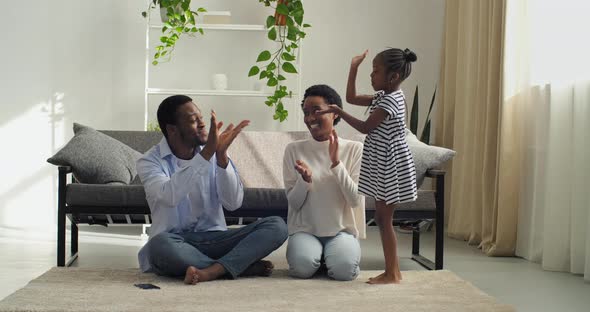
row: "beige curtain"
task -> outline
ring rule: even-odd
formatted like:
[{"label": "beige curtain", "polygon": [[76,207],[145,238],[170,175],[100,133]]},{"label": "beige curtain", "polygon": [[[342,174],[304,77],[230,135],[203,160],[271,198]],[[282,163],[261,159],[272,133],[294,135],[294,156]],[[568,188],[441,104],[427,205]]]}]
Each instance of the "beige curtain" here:
[{"label": "beige curtain", "polygon": [[457,155],[448,169],[446,203],[448,221],[448,235],[454,238],[466,240],[471,244],[478,245],[487,255],[498,256],[514,255],[518,209],[518,180],[516,176],[521,162],[516,148],[519,144],[518,138],[506,132],[514,121],[507,112],[502,109],[502,77],[506,0],[446,0],[446,9],[442,68],[440,81],[441,89],[435,122],[435,145],[450,147],[457,151]]}]

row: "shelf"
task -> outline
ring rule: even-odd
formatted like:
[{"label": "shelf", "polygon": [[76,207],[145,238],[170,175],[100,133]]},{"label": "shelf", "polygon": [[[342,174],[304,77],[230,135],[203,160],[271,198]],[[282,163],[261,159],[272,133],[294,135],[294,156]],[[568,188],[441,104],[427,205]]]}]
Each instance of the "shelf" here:
[{"label": "shelf", "polygon": [[151,95],[173,95],[177,94],[192,95],[215,96],[236,96],[259,97],[267,97],[274,94],[273,92],[254,91],[248,90],[206,90],[184,89],[170,89],[148,88],[146,92]]},{"label": "shelf", "polygon": [[[265,25],[243,24],[197,24],[196,27],[205,30],[225,30],[246,31],[267,31]],[[160,29],[163,25],[150,25],[150,28]]]}]

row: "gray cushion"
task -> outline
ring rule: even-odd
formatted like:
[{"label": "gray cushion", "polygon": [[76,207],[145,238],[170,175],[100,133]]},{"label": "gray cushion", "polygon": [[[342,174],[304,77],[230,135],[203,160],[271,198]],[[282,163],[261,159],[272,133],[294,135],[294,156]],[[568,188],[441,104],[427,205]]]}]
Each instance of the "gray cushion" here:
[{"label": "gray cushion", "polygon": [[288,204],[286,196],[284,189],[266,188],[244,188],[244,197],[241,209],[246,209],[244,210],[252,209],[279,210],[288,208]]},{"label": "gray cushion", "polygon": [[59,151],[52,157],[47,160],[51,164],[72,167],[73,173],[77,180],[83,183],[98,184],[116,183],[129,184],[137,174],[136,169],[136,162],[142,155],[133,149],[117,140],[112,138],[89,127],[74,123],[74,137]]},{"label": "gray cushion", "polygon": [[[143,185],[128,185],[106,184],[95,184],[73,183],[66,186],[66,202],[68,205],[79,206],[115,207],[146,207],[148,206]],[[121,212],[125,212],[123,208]]]},{"label": "gray cushion", "polygon": [[99,132],[103,133],[121,142],[139,152],[143,154],[155,145],[159,143],[163,136],[162,132],[156,131],[133,131],[123,130],[119,131],[111,130],[99,130]]},{"label": "gray cushion", "polygon": [[416,170],[416,182],[418,187],[420,187],[424,179],[427,170],[440,167],[443,164],[455,156],[456,152],[446,148],[429,145],[422,142],[411,132],[406,128],[406,139],[409,147],[412,153]]}]

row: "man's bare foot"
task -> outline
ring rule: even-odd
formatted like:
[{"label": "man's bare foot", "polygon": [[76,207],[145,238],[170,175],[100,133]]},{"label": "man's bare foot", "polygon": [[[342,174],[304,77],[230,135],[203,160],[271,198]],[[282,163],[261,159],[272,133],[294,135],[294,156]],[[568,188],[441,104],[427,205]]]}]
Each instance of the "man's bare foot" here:
[{"label": "man's bare foot", "polygon": [[193,266],[189,266],[186,271],[184,281],[185,284],[194,285],[200,282],[204,282],[214,280],[225,274],[225,269],[220,264],[216,263],[211,266],[207,268],[203,269],[198,269]]},{"label": "man's bare foot", "polygon": [[271,275],[274,268],[274,266],[272,262],[265,260],[259,260],[254,263],[247,268],[240,276],[269,276]]},{"label": "man's bare foot", "polygon": [[401,282],[402,278],[401,276],[401,272],[398,271],[397,273],[391,274],[385,272],[375,277],[370,278],[367,282],[369,284],[389,284],[393,283],[397,284]]}]

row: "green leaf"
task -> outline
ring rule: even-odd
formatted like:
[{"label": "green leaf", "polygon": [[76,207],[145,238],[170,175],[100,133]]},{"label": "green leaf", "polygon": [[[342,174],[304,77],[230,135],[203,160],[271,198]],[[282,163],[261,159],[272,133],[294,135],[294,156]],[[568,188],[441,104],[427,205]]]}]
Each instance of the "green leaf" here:
[{"label": "green leaf", "polygon": [[271,71],[275,70],[277,65],[275,64],[277,63],[272,62],[274,63],[269,63],[268,67],[267,65],[267,70]]},{"label": "green leaf", "polygon": [[293,26],[289,26],[288,29],[287,39],[289,39],[291,41],[296,41],[297,39],[298,30],[297,28]]},{"label": "green leaf", "polygon": [[190,2],[183,2],[181,5],[181,6],[183,10],[183,11],[187,11],[189,10]]},{"label": "green leaf", "polygon": [[168,27],[164,26],[162,28],[162,32],[166,32],[164,31],[168,30]]},{"label": "green leaf", "polygon": [[276,21],[274,16],[271,15],[267,17],[266,23],[266,27],[270,29],[275,23]]},{"label": "green leaf", "polygon": [[158,64],[158,61],[154,60],[152,63],[154,66]]},{"label": "green leaf", "polygon": [[283,81],[287,79],[282,75],[278,75],[278,80],[281,81]]},{"label": "green leaf", "polygon": [[417,132],[418,125],[419,107],[419,99],[418,86],[416,86],[416,88],[411,111],[410,126],[410,131],[416,135],[418,135]]},{"label": "green leaf", "polygon": [[256,63],[257,62],[261,62],[269,60],[271,58],[271,54],[268,50],[264,50],[258,55]]},{"label": "green leaf", "polygon": [[144,11],[140,14],[145,18],[147,18],[147,12]]},{"label": "green leaf", "polygon": [[295,56],[292,55],[286,52],[285,52],[281,55],[283,59],[290,62],[290,61],[294,61],[296,59]]},{"label": "green leaf", "polygon": [[289,15],[289,10],[287,6],[284,4],[282,3],[277,6],[276,10],[279,14],[286,15],[286,16]]},{"label": "green leaf", "polygon": [[159,53],[155,53],[154,58],[157,59],[160,57],[160,53],[158,52]]},{"label": "green leaf", "polygon": [[420,141],[426,144],[429,144],[430,138],[430,134],[431,122],[432,121],[428,120],[424,128],[421,136]]},{"label": "green leaf", "polygon": [[205,35],[204,34],[203,28],[199,28],[198,30],[201,35]]},{"label": "green leaf", "polygon": [[429,110],[427,114],[426,120],[429,121],[430,121],[430,115],[433,108],[433,107],[435,100],[436,93],[437,89],[436,85],[435,88],[435,89],[432,97],[430,106]]},{"label": "green leaf", "polygon": [[311,25],[309,24],[303,24],[303,27],[306,28],[311,27]]},{"label": "green leaf", "polygon": [[251,66],[250,72],[249,70],[248,77],[250,77],[256,75],[260,72],[260,70],[258,66],[253,66],[252,68]]},{"label": "green leaf", "polygon": [[208,11],[204,8],[200,7],[200,9],[199,7],[197,11],[203,13],[201,12],[206,12]]},{"label": "green leaf", "polygon": [[294,13],[294,18],[297,23],[297,24],[301,25],[303,22],[303,11],[301,10],[299,10]]},{"label": "green leaf", "polygon": [[194,32],[198,32],[198,29],[195,27],[194,26],[191,30],[191,32],[196,33]]},{"label": "green leaf", "polygon": [[278,84],[278,80],[277,79],[273,77],[274,78],[270,78],[267,83],[268,86],[272,87],[277,85]]},{"label": "green leaf", "polygon": [[293,64],[289,62],[285,62],[284,64],[283,62],[282,68],[285,72],[290,73],[297,73],[297,71]]},{"label": "green leaf", "polygon": [[272,27],[268,33],[268,38],[273,41],[276,40],[277,34],[276,30],[273,26],[273,29]]},{"label": "green leaf", "polygon": [[263,79],[267,77],[267,73],[266,71],[262,71],[260,74],[259,79]]}]

